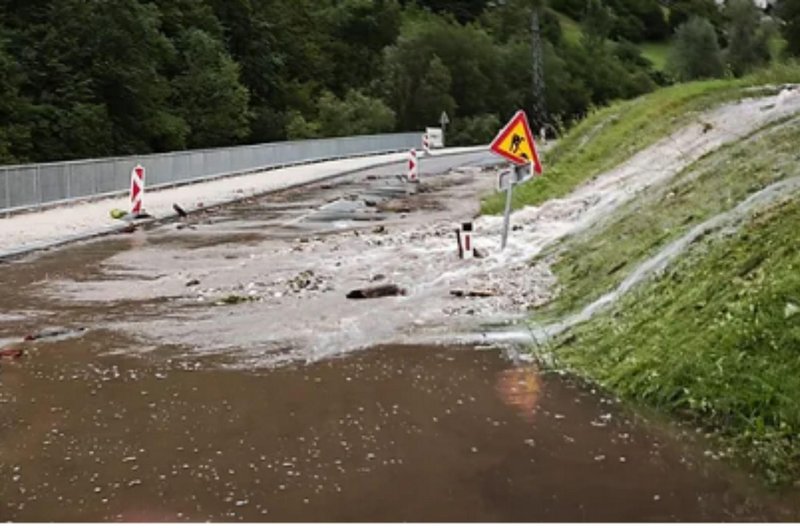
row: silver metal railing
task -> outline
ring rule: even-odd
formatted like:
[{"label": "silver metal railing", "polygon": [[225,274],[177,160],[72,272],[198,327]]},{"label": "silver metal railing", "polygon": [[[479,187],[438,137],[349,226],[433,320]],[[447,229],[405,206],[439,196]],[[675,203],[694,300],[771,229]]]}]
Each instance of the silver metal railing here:
[{"label": "silver metal railing", "polygon": [[5,166],[0,166],[0,214],[55,204],[81,198],[87,199],[127,192],[131,170],[138,163],[146,168],[146,181],[148,188],[157,188],[252,172],[271,168],[339,158],[399,151],[421,146],[421,132],[292,141],[211,149],[97,159]]}]

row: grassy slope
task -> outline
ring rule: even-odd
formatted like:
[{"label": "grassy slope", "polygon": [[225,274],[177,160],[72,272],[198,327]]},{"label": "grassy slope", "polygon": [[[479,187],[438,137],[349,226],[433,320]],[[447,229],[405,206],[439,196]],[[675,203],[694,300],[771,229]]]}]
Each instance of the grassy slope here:
[{"label": "grassy slope", "polygon": [[[656,70],[664,70],[666,64],[668,47],[668,43],[664,42],[647,42],[641,44],[642,55],[653,63]],[[558,18],[564,39],[569,43],[576,44],[580,42],[582,34],[580,23],[566,15],[555,10],[551,12]]]},{"label": "grassy slope", "polygon": [[669,46],[669,42],[650,42],[641,44],[642,56],[651,62],[656,70],[662,71],[666,68]]},{"label": "grassy slope", "polygon": [[560,246],[565,250],[553,267],[563,288],[556,299],[544,309],[545,315],[560,315],[585,305],[616,286],[641,262],[657,250],[698,224],[716,214],[729,210],[755,191],[789,176],[800,175],[800,158],[796,157],[800,135],[800,119],[795,119],[740,142],[724,147],[695,163],[672,181],[646,191],[635,203],[622,207],[604,224],[572,237]]},{"label": "grassy slope", "polygon": [[[623,162],[635,153],[663,137],[696,119],[698,113],[721,102],[741,97],[745,88],[755,84],[788,82],[800,80],[800,65],[779,65],[752,76],[736,80],[714,80],[675,85],[629,101],[620,102],[595,112],[568,132],[544,157],[545,172],[543,176],[527,183],[514,191],[514,209],[526,205],[537,205],[549,199],[565,195],[586,180]],[[502,211],[504,198],[500,193],[483,200],[482,213],[495,214]]]},{"label": "grassy slope", "polygon": [[718,446],[749,465],[772,483],[792,482],[800,476],[800,274],[800,199],[796,195],[792,201],[763,211],[733,237],[700,245],[676,264],[659,279],[626,295],[613,311],[576,328],[556,349],[557,359],[622,396],[687,420],[718,435]]},{"label": "grassy slope", "polygon": [[564,39],[573,44],[577,44],[580,42],[582,31],[578,22],[560,12],[553,10],[552,13],[556,15],[559,21]]}]

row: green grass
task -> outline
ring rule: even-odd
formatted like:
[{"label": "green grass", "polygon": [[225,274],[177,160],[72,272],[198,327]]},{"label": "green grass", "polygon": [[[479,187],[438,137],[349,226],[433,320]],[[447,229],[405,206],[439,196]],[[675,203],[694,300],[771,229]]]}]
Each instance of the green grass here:
[{"label": "green grass", "polygon": [[[779,83],[800,80],[800,65],[792,63],[777,65],[742,79],[731,80],[725,79],[704,81],[675,85],[629,101],[619,102],[595,112],[568,132],[544,157],[544,175],[515,189],[513,206],[536,205],[552,198],[564,196],[586,180],[618,165],[642,149],[696,119],[699,113],[724,101],[741,97],[747,87],[769,83]],[[495,194],[482,201],[482,213],[496,214],[502,211],[504,199],[501,194]]]},{"label": "green grass", "polygon": [[565,14],[552,10],[552,12],[558,19],[561,27],[563,38],[568,42],[572,44],[577,44],[580,42],[582,34],[582,30],[579,23]]},{"label": "green grass", "polygon": [[752,193],[786,177],[800,175],[800,158],[796,157],[800,136],[800,118],[769,127],[761,133],[722,148],[693,164],[669,182],[647,190],[635,202],[619,208],[609,219],[583,233],[572,236],[550,251],[559,255],[553,267],[562,288],[557,297],[537,314],[549,318],[562,315],[582,307],[619,284],[636,266],[672,240],[686,233],[689,229],[716,214],[729,210]]},{"label": "green grass", "polygon": [[770,39],[768,44],[771,57],[773,61],[778,61],[784,55],[788,42],[780,35],[782,34],[776,32]]},{"label": "green grass", "polygon": [[648,43],[643,43],[640,47],[642,51],[642,55],[651,62],[656,70],[664,71],[666,67],[669,48],[669,42],[650,42]]},{"label": "green grass", "polygon": [[733,236],[713,238],[693,249],[658,279],[627,294],[613,310],[577,327],[555,347],[556,359],[577,373],[594,380],[628,400],[641,403],[697,425],[716,435],[716,444],[735,460],[743,461],[772,484],[785,484],[800,478],[800,292],[800,197],[759,212]]}]

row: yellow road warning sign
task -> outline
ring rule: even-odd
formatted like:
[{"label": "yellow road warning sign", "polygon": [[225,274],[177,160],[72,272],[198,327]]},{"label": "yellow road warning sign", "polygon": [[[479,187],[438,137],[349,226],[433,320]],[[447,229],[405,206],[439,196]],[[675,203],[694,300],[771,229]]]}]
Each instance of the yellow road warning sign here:
[{"label": "yellow road warning sign", "polygon": [[525,112],[520,110],[514,116],[511,120],[499,133],[490,146],[491,151],[517,164],[531,164],[535,174],[542,174],[542,168],[535,144]]}]

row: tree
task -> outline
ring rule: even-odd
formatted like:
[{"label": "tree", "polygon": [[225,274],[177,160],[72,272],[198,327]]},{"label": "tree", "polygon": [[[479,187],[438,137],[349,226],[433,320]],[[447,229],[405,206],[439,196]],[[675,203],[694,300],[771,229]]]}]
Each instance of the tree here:
[{"label": "tree", "polygon": [[113,126],[105,104],[97,95],[89,67],[93,63],[89,46],[93,31],[87,21],[94,14],[90,6],[78,1],[62,0],[57,2],[41,4],[20,3],[0,10],[0,34],[7,36],[6,57],[7,66],[2,69],[5,83],[8,87],[4,103],[7,107],[8,126],[6,135],[10,140],[9,150],[18,162],[33,160],[41,161],[109,155],[113,153]]},{"label": "tree", "polygon": [[[173,45],[161,31],[159,10],[155,5],[141,3],[135,0],[109,0],[89,3],[78,0],[67,0],[76,9],[80,9],[74,25],[84,26],[79,32],[83,44],[76,50],[91,66],[85,71],[91,81],[91,88],[96,98],[105,105],[113,128],[113,150],[117,153],[137,153],[178,149],[186,147],[187,126],[184,121],[174,113],[169,104],[171,88],[165,72],[175,53]],[[62,22],[57,19],[52,22],[57,25]]]},{"label": "tree", "polygon": [[202,30],[196,28],[184,31],[178,41],[181,58],[181,72],[173,81],[173,104],[179,115],[189,127],[188,138],[190,145],[197,147],[211,147],[231,144],[246,137],[248,133],[249,115],[247,89],[239,82],[239,67],[228,55],[221,42]]},{"label": "tree", "polygon": [[240,81],[248,90],[250,97],[250,134],[247,140],[251,142],[263,142],[283,139],[285,135],[286,108],[288,96],[286,66],[279,51],[280,47],[266,7],[262,7],[263,3],[257,0],[210,0],[216,15],[224,29],[224,41],[230,57],[240,65]]},{"label": "tree", "polygon": [[291,111],[287,125],[287,133],[289,138],[293,139],[346,136],[383,133],[393,130],[395,122],[395,114],[384,102],[379,99],[368,96],[356,90],[350,90],[344,99],[339,99],[331,91],[324,91],[318,100],[315,120],[309,120],[297,111]]},{"label": "tree", "polygon": [[800,56],[800,0],[780,0],[777,11],[778,15],[783,21],[782,31],[783,35],[787,42],[787,52],[795,56]]},{"label": "tree", "polygon": [[722,14],[715,0],[675,0],[670,6],[668,20],[668,25],[671,31],[675,32],[679,26],[687,22],[694,16],[707,19],[716,29],[722,27],[723,23]]},{"label": "tree", "polygon": [[586,13],[583,19],[582,24],[584,46],[587,50],[591,50],[605,47],[606,41],[610,35],[615,23],[615,16],[612,9],[599,0],[588,0],[587,4]]},{"label": "tree", "polygon": [[727,0],[724,13],[727,19],[726,29],[727,33],[728,47],[725,52],[725,59],[731,70],[736,76],[740,76],[752,69],[767,63],[770,57],[767,34],[761,22],[762,12],[751,0]]},{"label": "tree", "polygon": [[453,15],[459,22],[464,23],[473,21],[478,18],[489,3],[489,0],[417,0],[418,4],[439,13],[445,13]]},{"label": "tree", "polygon": [[4,72],[0,79],[0,164],[16,163],[20,158],[25,159],[31,146],[31,134],[30,127],[24,115],[25,109],[29,104],[20,94],[20,90],[24,77],[22,70],[14,57],[6,51],[7,42],[2,33],[0,33],[0,72]]},{"label": "tree", "polygon": [[[422,13],[418,17],[407,21],[396,44],[384,50],[383,71],[379,85],[384,98],[397,113],[398,125],[401,129],[418,129],[431,123],[430,110],[417,107],[420,88],[424,82],[442,91],[446,81],[445,68],[450,77],[449,99],[443,97],[441,103],[456,109],[463,117],[495,111],[502,99],[506,86],[497,57],[500,53],[487,32],[472,25],[463,26],[452,21]],[[529,59],[516,68],[529,68]],[[447,107],[436,112],[436,118]]]},{"label": "tree", "polygon": [[670,49],[668,60],[668,68],[677,79],[684,81],[723,76],[724,68],[717,38],[714,28],[708,20],[698,17],[692,17],[685,23],[678,27]]},{"label": "tree", "polygon": [[446,112],[450,116],[455,115],[456,105],[454,100],[450,93],[452,79],[449,71],[438,56],[434,55],[431,59],[413,97],[415,114],[428,125],[437,123],[442,112]]},{"label": "tree", "polygon": [[637,14],[644,26],[644,32],[643,37],[647,40],[660,40],[667,39],[671,33],[665,14],[660,4],[655,0],[642,0],[636,3],[638,7]]},{"label": "tree", "polygon": [[[591,105],[638,94],[651,88],[653,74],[632,45],[617,45],[610,38],[638,39],[664,25],[664,14],[657,0],[581,0],[52,0],[48,1],[0,0],[0,160],[17,162],[102,156],[320,136],[368,133],[394,129],[417,130],[434,123],[445,110],[466,139],[481,139],[492,123],[526,108],[532,121],[567,122]],[[568,10],[583,23],[585,38],[579,45],[561,35],[562,13]],[[715,0],[673,0],[674,5],[705,6]]]},{"label": "tree", "polygon": [[287,138],[291,140],[302,139],[311,139],[320,137],[320,123],[307,120],[298,110],[292,110],[288,113],[286,125],[286,132]]},{"label": "tree", "polygon": [[550,3],[554,9],[556,9],[560,12],[565,14],[574,19],[579,20],[584,16],[586,8],[586,0],[551,0]]},{"label": "tree", "polygon": [[488,144],[497,133],[501,126],[501,122],[496,114],[482,114],[477,116],[462,118],[457,118],[453,121],[451,132],[448,137],[448,143],[457,146],[484,144]]},{"label": "tree", "polygon": [[339,99],[329,92],[324,92],[318,103],[318,114],[321,134],[325,137],[371,134],[390,132],[395,126],[395,113],[380,99],[370,97],[356,90],[350,90],[344,99]]},{"label": "tree", "polygon": [[400,7],[396,0],[339,0],[325,14],[326,23],[331,36],[328,51],[335,58],[332,82],[329,88],[339,95],[350,89],[363,89],[379,74],[381,53],[384,48],[395,43],[400,32],[401,20]]}]

